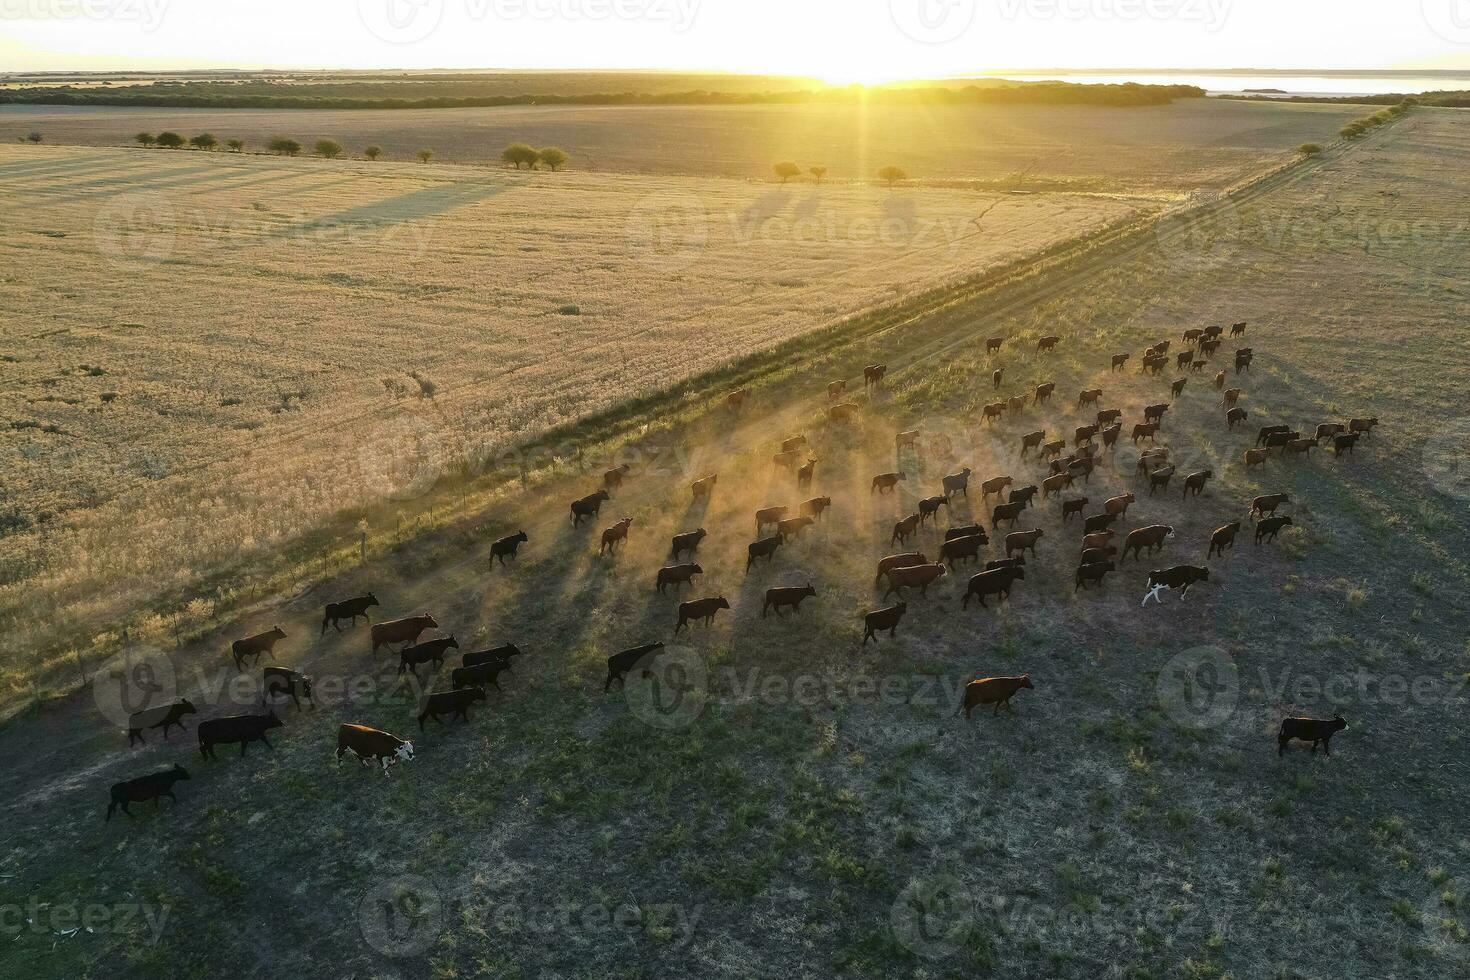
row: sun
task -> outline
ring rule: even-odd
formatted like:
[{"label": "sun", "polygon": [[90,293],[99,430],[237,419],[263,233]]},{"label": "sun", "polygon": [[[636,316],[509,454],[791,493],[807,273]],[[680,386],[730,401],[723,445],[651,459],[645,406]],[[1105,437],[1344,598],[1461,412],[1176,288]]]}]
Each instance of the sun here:
[{"label": "sun", "polygon": [[826,84],[833,86],[865,85],[872,86],[881,85],[903,80],[909,77],[901,73],[885,72],[873,66],[853,63],[848,65],[836,65],[817,72],[816,77]]}]

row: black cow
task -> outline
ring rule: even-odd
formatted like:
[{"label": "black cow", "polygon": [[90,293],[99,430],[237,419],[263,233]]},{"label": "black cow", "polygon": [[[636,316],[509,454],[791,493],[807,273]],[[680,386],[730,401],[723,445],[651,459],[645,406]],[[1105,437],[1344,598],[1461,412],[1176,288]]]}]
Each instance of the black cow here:
[{"label": "black cow", "polygon": [[692,555],[696,552],[700,543],[707,534],[706,529],[700,528],[696,530],[674,535],[672,541],[672,556],[676,559],[686,551]]},{"label": "black cow", "polygon": [[183,730],[188,731],[182,720],[185,715],[197,713],[196,707],[186,698],[169,704],[153,707],[130,715],[128,727],[128,743],[130,747],[135,741],[146,744],[142,734],[144,730],[152,728],[162,728],[164,740],[167,740],[169,728],[176,725]]},{"label": "black cow", "polygon": [[907,609],[906,602],[901,601],[892,606],[865,614],[865,631],[862,643],[864,647],[870,638],[877,643],[877,633],[886,629],[893,638],[897,627]]},{"label": "black cow", "polygon": [[1313,755],[1321,743],[1326,755],[1330,756],[1330,739],[1335,732],[1347,729],[1348,725],[1340,714],[1331,719],[1315,719],[1303,717],[1289,717],[1282,720],[1278,733],[1278,757],[1283,756],[1290,741],[1294,739],[1311,742]]},{"label": "black cow", "polygon": [[239,743],[243,757],[250,743],[256,741],[263,743],[267,749],[273,749],[266,736],[269,730],[282,727],[282,723],[273,710],[263,715],[240,715],[208,720],[200,723],[197,729],[201,756],[207,759],[214,759],[214,745]]},{"label": "black cow", "polygon": [[1293,525],[1293,518],[1288,516],[1266,518],[1258,523],[1255,536],[1255,543],[1258,547],[1264,538],[1267,542],[1273,542],[1283,527]]},{"label": "black cow", "polygon": [[353,627],[359,615],[371,622],[368,611],[370,607],[380,605],[375,594],[371,593],[345,600],[326,604],[321,629],[319,635],[323,635],[329,623],[340,632],[339,619],[349,618]]},{"label": "black cow", "polygon": [[468,722],[467,710],[472,703],[485,700],[486,696],[482,687],[471,686],[456,690],[432,694],[426,699],[418,716],[418,725],[422,732],[426,720],[433,720],[441,724],[440,714],[449,714],[452,720],[456,718]]},{"label": "black cow", "polygon": [[464,654],[462,658],[461,667],[473,667],[488,663],[504,663],[509,669],[513,666],[512,659],[526,654],[514,644],[508,644],[501,647]]},{"label": "black cow", "polygon": [[1209,579],[1209,570],[1204,567],[1181,565],[1167,569],[1151,571],[1148,580],[1148,590],[1141,605],[1145,604],[1151,598],[1161,604],[1161,592],[1166,589],[1179,589],[1181,593],[1181,601],[1187,596],[1187,592],[1192,585]]},{"label": "black cow", "polygon": [[411,670],[416,675],[416,667],[421,664],[432,662],[437,670],[441,666],[447,649],[460,649],[457,640],[453,635],[403,647],[400,651],[400,660],[399,675]]},{"label": "black cow", "polygon": [[451,670],[450,683],[452,689],[459,690],[469,688],[484,688],[487,684],[499,690],[498,675],[512,670],[509,660],[497,660],[485,661],[472,666],[465,666]]},{"label": "black cow", "polygon": [[[625,682],[625,675],[642,662],[644,677],[650,676],[648,669],[660,651],[664,649],[664,645],[661,641],[635,647],[613,655],[607,659],[608,673],[604,688],[605,693],[615,678],[622,686]],[[649,658],[645,663],[643,658]]]},{"label": "black cow", "polygon": [[789,607],[798,615],[801,602],[806,598],[816,596],[815,589],[809,583],[805,586],[799,587],[781,587],[768,589],[762,609],[761,617],[765,618],[768,609],[773,609],[779,619],[782,607]]},{"label": "black cow", "polygon": [[1025,580],[1025,568],[1018,566],[1008,566],[980,572],[970,578],[967,589],[962,601],[962,608],[967,608],[969,600],[973,596],[977,598],[981,607],[986,607],[985,597],[992,594],[999,595],[1004,600],[1008,600],[1014,581]]},{"label": "black cow", "polygon": [[126,815],[132,816],[128,804],[153,800],[158,807],[161,797],[166,796],[177,803],[173,788],[176,782],[191,779],[190,775],[182,766],[175,764],[171,769],[116,783],[110,787],[110,800],[105,820],[109,821],[115,809],[120,807]]},{"label": "black cow", "polygon": [[493,565],[498,558],[500,564],[504,565],[507,557],[515,558],[520,544],[528,540],[527,534],[523,529],[514,534],[503,537],[492,543],[491,550],[491,564]]},{"label": "black cow", "polygon": [[262,700],[264,704],[277,695],[288,695],[296,707],[300,708],[300,698],[304,698],[315,707],[310,677],[292,669],[274,666],[266,666],[263,671]]}]

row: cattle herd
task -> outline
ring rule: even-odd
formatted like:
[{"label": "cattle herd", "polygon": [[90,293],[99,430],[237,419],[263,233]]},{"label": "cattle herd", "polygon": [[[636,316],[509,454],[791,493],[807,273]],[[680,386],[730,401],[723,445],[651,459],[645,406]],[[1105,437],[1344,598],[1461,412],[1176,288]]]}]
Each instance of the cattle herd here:
[{"label": "cattle herd", "polygon": [[[897,602],[865,613],[861,646],[895,635],[908,611],[907,592],[926,596],[960,565],[977,565],[962,593],[961,608],[1007,602],[1040,548],[1054,547],[1075,516],[1080,534],[1073,594],[1106,587],[1106,578],[1124,564],[1178,548],[1174,526],[1155,524],[1132,528],[1118,541],[1114,523],[1125,518],[1140,493],[1167,493],[1177,470],[1168,448],[1157,444],[1172,403],[1149,404],[1129,430],[1132,444],[1142,447],[1134,473],[1137,490],[1111,496],[1094,513],[1088,496],[1066,494],[1112,460],[1125,424],[1122,408],[1102,408],[1105,389],[1081,390],[1075,407],[1095,410],[1095,420],[1049,438],[1047,428],[1022,435],[1017,466],[1034,468],[1029,475],[998,475],[978,482],[981,510],[990,505],[989,528],[977,523],[949,527],[932,561],[922,549],[881,556],[874,585]],[[398,655],[400,675],[427,664],[439,668],[450,650],[460,650],[453,634],[420,640],[440,625],[429,612],[372,624],[370,610],[380,602],[370,593],[326,604],[319,634],[367,619],[373,653],[384,647]],[[273,706],[282,698],[314,705],[310,676],[272,664],[263,670],[263,713],[209,719],[196,726],[201,757],[212,760],[216,745],[238,744],[243,756],[253,741],[270,748],[267,733],[283,725]],[[513,645],[461,654],[447,690],[429,694],[421,704],[417,722],[468,719],[468,711],[524,652]],[[1245,468],[1306,457],[1326,439],[1338,459],[1371,433],[1379,420],[1369,417],[1318,424],[1312,436],[1284,425],[1263,426],[1242,459]],[[795,514],[785,505],[766,506],[755,512],[755,537],[747,549],[746,572],[821,522],[833,498],[816,495],[800,503]],[[362,725],[343,723],[338,727],[337,761],[347,753],[382,772],[415,756],[412,741]],[[942,478],[938,493],[919,499],[915,512],[895,522],[889,545],[906,545],[958,495],[969,501],[972,469],[964,466]],[[670,564],[657,570],[652,586],[660,594],[690,586],[705,570],[694,559],[708,532],[702,527],[673,535]],[[112,785],[107,816],[136,802],[174,798],[173,786],[190,775],[180,765]],[[967,685],[959,710],[968,718],[976,705],[1011,708],[1012,696],[1033,686],[1030,675],[978,678]],[[1206,565],[1180,564],[1148,570],[1142,605],[1211,581]],[[1244,518],[1252,523],[1256,547],[1271,544],[1294,517],[1277,513],[1292,497],[1281,491],[1254,497]],[[1201,373],[1215,356],[1224,327],[1185,330],[1174,363],[1180,372]],[[1278,729],[1278,753],[1294,738],[1330,752],[1330,736],[1348,725],[1339,715],[1331,719],[1285,718]],[[127,727],[129,745],[145,742],[144,731],[160,728],[164,737],[197,708],[186,699],[136,713]],[[646,675],[665,647],[656,640],[608,656],[604,693],[634,670]],[[1048,382],[982,407],[981,426],[1048,404],[1057,386]],[[570,504],[572,527],[595,521],[630,469],[623,465],[605,472],[602,487]],[[794,472],[798,489],[811,487],[818,460],[811,457],[806,435],[783,439],[773,464]],[[287,634],[280,626],[234,641],[229,652],[238,671],[268,655]],[[721,595],[680,601],[673,633],[709,624],[731,604]],[[767,589],[761,615],[799,614],[802,602],[819,594],[808,584]],[[1247,420],[1240,387],[1226,388],[1226,370],[1213,375],[1226,432]],[[826,384],[828,426],[844,426],[860,416],[860,405],[844,401],[846,379]],[[1204,561],[1232,550],[1243,520],[1225,522],[1210,535]],[[513,561],[529,535],[521,531],[493,542],[488,557],[493,568]],[[600,533],[599,554],[615,553],[632,529],[632,518],[621,518]],[[1141,360],[1143,373],[1157,377],[1168,367],[1170,340],[1149,346]],[[886,498],[910,479],[902,468],[873,476],[869,494]],[[1214,474],[1209,468],[1183,474],[1181,501],[1197,500]],[[921,452],[923,431],[905,430],[895,435],[896,455]],[[716,491],[716,473],[691,483],[693,501],[707,501]],[[1018,521],[1039,522],[1055,497],[1058,528],[1016,528]],[[887,365],[865,367],[864,388],[883,385]],[[1252,348],[1235,351],[1234,375],[1251,372]],[[727,410],[740,413],[750,396],[743,388],[724,397]],[[1048,336],[1036,344],[1038,360],[1056,350],[1061,338]],[[1169,384],[1174,400],[1181,398],[1189,380],[1182,376]],[[1110,372],[1123,371],[1131,354],[1112,355]],[[998,356],[1007,339],[989,338],[986,355]],[[981,551],[1003,546],[1004,555],[985,559]],[[1235,323],[1229,336],[1244,336],[1246,323]],[[996,367],[991,378],[999,390],[1004,371]]]}]

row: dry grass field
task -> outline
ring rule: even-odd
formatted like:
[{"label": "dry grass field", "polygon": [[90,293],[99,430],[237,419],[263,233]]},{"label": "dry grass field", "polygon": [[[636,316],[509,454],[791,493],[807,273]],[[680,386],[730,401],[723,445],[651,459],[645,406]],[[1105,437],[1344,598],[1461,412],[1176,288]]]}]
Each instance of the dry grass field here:
[{"label": "dry grass field", "polygon": [[[0,730],[9,847],[0,860],[0,900],[34,910],[1,954],[19,972],[81,977],[290,975],[330,964],[344,977],[668,976],[1450,977],[1466,971],[1470,848],[1459,806],[1466,780],[1467,527],[1463,241],[1470,129],[1456,111],[1422,110],[1121,248],[947,303],[761,366],[744,413],[733,417],[715,397],[646,406],[588,466],[553,466],[485,497],[449,484],[400,505],[412,513],[475,505],[325,581],[295,581],[217,630],[131,653],[210,718],[259,704],[251,683],[231,683],[228,641],[281,624],[288,634],[275,655],[317,677],[320,707],[284,710],[274,749],[201,762],[189,734],[125,749],[105,681],[86,694],[33,708]],[[1076,391],[1096,385],[1131,424],[1174,380],[1137,371],[1141,348],[1192,326],[1247,320],[1255,366],[1239,377],[1250,422],[1230,433],[1208,374],[1189,377],[1160,434],[1183,473],[1209,467],[1215,477],[1199,499],[1146,495],[1127,439],[1079,492],[1096,502],[1129,488],[1139,493],[1123,527],[1169,522],[1178,532],[1161,557],[1124,565],[1097,591],[1073,594],[1076,533],[1050,499],[1022,519],[1047,533],[1008,606],[961,609],[962,570],[910,603],[896,637],[861,646],[861,614],[884,603],[870,575],[894,524],[958,464],[1032,483],[1046,471],[1015,456],[1021,433],[1071,431]],[[384,601],[375,620],[430,609],[462,651],[514,641],[529,653],[464,723],[416,732],[417,688],[368,648],[367,629],[316,636],[322,602],[370,589]],[[1243,516],[1253,494],[1290,491],[1295,524],[1274,544],[1255,547],[1249,529],[1188,598],[1140,608],[1146,569],[1204,560],[1211,529]],[[1383,422],[1351,455],[1240,466],[1257,427],[1373,415]],[[707,527],[694,594],[729,598],[715,625],[673,635],[676,598],[652,590],[671,532]],[[384,778],[330,763],[335,726],[350,719],[414,737],[419,755]],[[831,495],[827,520],[746,573],[754,508]],[[173,804],[102,822],[109,782],[181,762],[193,773]],[[825,422],[825,383],[878,360],[891,370],[849,428]],[[955,717],[958,690],[972,677],[1025,672],[1035,681],[1008,713]],[[1347,716],[1329,759],[1298,746],[1278,760],[1273,732],[1283,715]],[[603,694],[606,655],[657,638],[673,655],[652,677]],[[988,428],[977,423],[999,365],[1006,395],[1054,380],[1056,398]],[[565,506],[619,458],[631,471],[591,528],[571,529]],[[802,432],[819,461],[810,492],[770,464],[780,438]],[[799,619],[759,616],[766,587],[813,583]],[[976,486],[917,539],[932,552],[945,526],[983,516]],[[487,569],[487,540],[520,527],[531,538],[511,567]],[[261,328],[251,363],[322,335]],[[596,532],[623,515],[635,520],[628,543],[612,557],[597,555]],[[895,496],[871,496],[870,476],[901,467],[909,476]],[[718,470],[721,479],[708,505],[689,503],[688,479]],[[923,454],[894,453],[894,432],[922,431]],[[271,274],[256,274],[262,321],[270,316]],[[93,910],[93,931],[68,935],[78,910]],[[1045,334],[1063,338],[1053,357],[1030,353]],[[1111,374],[1108,355],[1126,349],[1135,361]],[[998,358],[985,355],[986,336],[1010,338]]]},{"label": "dry grass field", "polygon": [[1328,139],[1347,121],[1363,114],[1361,107],[1252,105],[1194,98],[1155,108],[1105,109],[1083,106],[980,106],[933,108],[820,106],[518,107],[421,111],[217,110],[0,106],[0,144],[39,130],[50,143],[130,145],[138,131],[213,132],[219,139],[240,138],[259,151],[273,135],[290,135],[309,148],[318,137],[337,138],[353,155],[369,144],[381,145],[389,159],[407,160],[421,147],[431,147],[442,161],[493,163],[506,143],[518,140],[566,148],[575,169],[768,179],[773,163],[789,159],[805,166],[827,166],[833,181],[870,180],[880,167],[897,164],[918,179],[1008,184],[1020,172],[1033,185],[1066,184],[1080,190],[1168,193],[1225,185],[1256,169],[1262,160],[1305,141]]},{"label": "dry grass field", "polygon": [[[6,630],[0,679],[12,708],[108,654],[125,629],[155,640],[210,626],[214,610],[282,584],[261,575],[282,554],[352,545],[359,517],[373,541],[404,534],[397,511],[369,508],[420,492],[438,475],[498,458],[537,435],[886,303],[1017,261],[1053,245],[1174,204],[1192,188],[1217,185],[1291,156],[1288,148],[1335,125],[1331,112],[1208,104],[1160,132],[1141,114],[1110,110],[986,111],[1016,146],[966,163],[977,180],[999,181],[1042,141],[1055,145],[1128,124],[1130,179],[1100,152],[1067,165],[1110,192],[1005,193],[949,185],[884,188],[846,181],[823,185],[574,172],[529,174],[474,168],[96,148],[0,146],[5,272],[0,285],[0,407],[5,435],[0,443],[0,623],[44,623],[44,628]],[[329,518],[346,516],[348,533],[311,541]],[[616,131],[615,116],[600,122],[600,139]]]}]

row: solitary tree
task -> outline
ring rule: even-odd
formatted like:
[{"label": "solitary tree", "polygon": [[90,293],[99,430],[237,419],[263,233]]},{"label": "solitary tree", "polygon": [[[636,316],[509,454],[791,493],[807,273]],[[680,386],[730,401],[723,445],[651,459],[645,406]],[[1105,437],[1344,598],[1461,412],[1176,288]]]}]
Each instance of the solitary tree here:
[{"label": "solitary tree", "polygon": [[811,167],[808,171],[814,179],[816,183],[820,185],[828,172],[828,168],[824,167]]},{"label": "solitary tree", "polygon": [[799,175],[801,171],[799,167],[794,163],[790,162],[781,162],[774,165],[773,170],[776,176],[780,179],[783,185],[790,179]]},{"label": "solitary tree", "polygon": [[270,151],[279,155],[296,156],[301,152],[301,144],[293,139],[278,136],[271,139],[268,144]]},{"label": "solitary tree", "polygon": [[42,142],[43,138],[42,134],[36,131],[32,131],[25,136],[24,139],[29,142],[34,144],[38,144]]},{"label": "solitary tree", "polygon": [[178,133],[171,131],[164,131],[157,135],[156,141],[157,145],[165,148],[176,149],[185,145],[185,139]]},{"label": "solitary tree", "polygon": [[237,153],[242,152],[246,144],[242,139],[231,139],[226,141],[227,147],[233,152]]},{"label": "solitary tree", "polygon": [[423,163],[426,163],[434,157],[434,151],[430,148],[420,148],[416,154],[417,158]]},{"label": "solitary tree", "polygon": [[140,132],[133,137],[137,143],[146,147],[152,146],[156,142],[156,138],[152,133],[144,132]]},{"label": "solitary tree", "polygon": [[324,138],[317,141],[315,145],[316,152],[321,156],[325,158],[332,159],[338,157],[341,153],[343,149],[342,145],[338,142],[334,140]]},{"label": "solitary tree", "polygon": [[377,145],[370,145],[364,149],[364,156],[370,160],[375,160],[382,154],[382,148]]},{"label": "solitary tree", "polygon": [[904,170],[896,166],[886,166],[878,171],[878,177],[886,182],[891,189],[895,183],[899,181],[907,180],[908,176]]},{"label": "solitary tree", "polygon": [[540,150],[537,155],[540,163],[544,164],[554,172],[566,163],[569,158],[567,153],[558,147],[548,147]]},{"label": "solitary tree", "polygon": [[524,165],[534,170],[539,159],[539,154],[536,149],[524,143],[511,143],[502,151],[501,158],[503,163],[514,165],[519,170]]},{"label": "solitary tree", "polygon": [[190,143],[195,147],[202,150],[213,150],[218,144],[218,140],[213,134],[207,133],[203,133],[191,138]]}]

